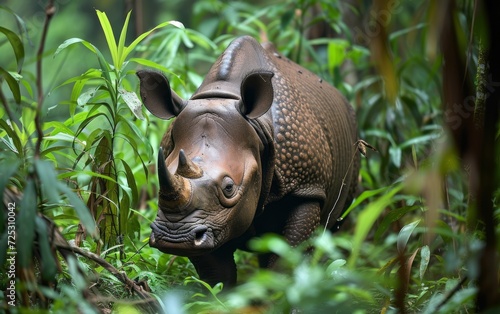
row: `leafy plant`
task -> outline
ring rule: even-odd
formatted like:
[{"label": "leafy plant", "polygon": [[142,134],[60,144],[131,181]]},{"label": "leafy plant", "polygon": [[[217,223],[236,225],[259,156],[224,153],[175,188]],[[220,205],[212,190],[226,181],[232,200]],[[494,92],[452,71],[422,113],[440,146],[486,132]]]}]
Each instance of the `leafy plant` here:
[{"label": "leafy plant", "polygon": [[[183,28],[182,24],[174,21],[166,22],[141,35],[128,46],[125,44],[130,12],[127,16],[118,41],[116,42],[110,23],[105,13],[97,10],[97,15],[104,33],[112,62],[107,62],[104,56],[98,48],[89,42],[78,38],[67,39],[54,53],[57,55],[72,45],[79,43],[91,51],[97,59],[100,68],[91,68],[81,75],[67,80],[62,85],[73,84],[72,98],[69,103],[71,116],[64,125],[53,130],[51,139],[59,140],[62,136],[74,139],[72,148],[77,154],[73,161],[73,171],[66,173],[66,177],[73,177],[76,182],[82,181],[82,173],[92,178],[85,184],[88,194],[87,205],[98,224],[99,231],[105,250],[117,245],[124,258],[123,245],[124,237],[140,233],[137,217],[131,209],[138,204],[140,190],[137,184],[138,171],[142,171],[142,175],[148,180],[147,163],[151,160],[153,151],[144,131],[145,124],[133,120],[144,120],[141,103],[136,94],[126,88],[130,83],[126,77],[134,72],[127,70],[129,63],[151,66],[160,70],[169,71],[162,66],[141,58],[129,58],[129,56],[143,39],[157,29],[172,25],[179,28]],[[76,122],[80,124],[74,133],[66,128]],[[87,109],[73,116],[77,107]],[[80,224],[78,233],[86,233]],[[102,252],[99,242],[96,251]],[[77,237],[77,244],[81,244],[81,238]]]},{"label": "leafy plant", "polygon": [[[51,245],[50,235],[43,214],[48,210],[55,208],[69,208],[76,213],[81,223],[94,235],[94,222],[85,205],[75,192],[64,183],[58,180],[56,172],[52,163],[42,159],[37,144],[40,140],[39,130],[41,126],[37,122],[41,114],[41,105],[20,95],[20,85],[24,83],[30,93],[31,88],[22,76],[24,55],[25,50],[22,39],[15,32],[2,27],[1,32],[6,35],[16,57],[17,66],[15,72],[10,72],[6,69],[0,68],[3,80],[7,81],[15,103],[23,105],[21,118],[15,116],[6,97],[0,91],[3,108],[0,123],[3,129],[0,135],[2,139],[2,153],[0,157],[0,170],[2,177],[0,184],[0,195],[2,195],[2,214],[6,223],[7,212],[14,212],[14,220],[0,226],[0,250],[15,256],[16,274],[23,274],[22,281],[24,285],[19,294],[25,296],[21,301],[25,306],[31,301],[26,297],[29,291],[37,292],[36,281],[36,267],[40,267],[41,277],[44,282],[54,284],[58,265],[57,256]],[[22,19],[10,10],[2,7],[3,10],[13,15],[20,26],[20,30],[25,30],[25,25]],[[6,265],[6,253],[0,255],[0,265]],[[13,277],[2,276],[2,286]]]}]

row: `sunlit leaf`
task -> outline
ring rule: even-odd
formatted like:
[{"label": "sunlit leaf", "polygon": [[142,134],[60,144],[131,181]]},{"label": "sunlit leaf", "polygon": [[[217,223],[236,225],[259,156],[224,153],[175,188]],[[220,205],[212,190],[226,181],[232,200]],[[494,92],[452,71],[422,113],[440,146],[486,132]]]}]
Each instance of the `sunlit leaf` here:
[{"label": "sunlit leaf", "polygon": [[14,147],[11,146],[9,142],[8,146],[13,149],[11,150],[15,153],[21,155],[19,156],[23,156],[23,145],[18,133],[15,129],[11,127],[11,125],[7,123],[4,119],[0,119],[0,126],[7,134],[9,140],[13,143]]},{"label": "sunlit leaf", "polygon": [[84,93],[80,93],[79,97],[77,99],[77,104],[78,106],[82,106],[86,104],[91,99],[92,99],[101,86],[100,85],[98,86],[93,88],[87,89]]},{"label": "sunlit leaf", "polygon": [[171,25],[178,28],[184,28],[184,26],[181,22],[175,21],[169,21],[162,23],[150,30],[140,35],[127,47],[126,48],[122,56],[122,58],[121,62],[123,63],[124,61],[127,57],[135,48],[142,40],[154,31],[160,28],[167,27],[165,26]]},{"label": "sunlit leaf", "polygon": [[110,23],[107,17],[106,13],[102,12],[103,11],[96,10],[97,15],[102,29],[103,30],[108,47],[109,51],[111,55],[114,67],[118,70],[120,69],[118,57],[118,50],[114,34]]},{"label": "sunlit leaf", "polygon": [[120,87],[119,89],[119,93],[124,102],[125,102],[136,118],[141,119],[139,120],[144,120],[144,117],[142,113],[142,103],[137,96],[137,94],[133,92],[129,92],[124,89]]},{"label": "sunlit leaf", "polygon": [[87,41],[79,38],[71,38],[66,40],[60,45],[58,47],[54,53],[54,57],[70,46],[74,44],[79,43],[83,44],[86,48],[90,50],[91,52],[96,53],[97,49],[94,45]]},{"label": "sunlit leaf", "polygon": [[430,258],[430,250],[428,246],[426,245],[421,248],[421,259],[419,271],[419,275],[421,280],[423,280],[423,278],[429,264]]},{"label": "sunlit leaf", "polygon": [[400,168],[401,167],[402,151],[400,147],[395,147],[391,146],[390,148],[389,146],[389,154],[391,158],[392,163],[398,168]]},{"label": "sunlit leaf", "polygon": [[332,39],[328,44],[328,66],[331,72],[336,67],[340,66],[344,61],[346,57],[346,50],[349,44],[346,39]]},{"label": "sunlit leaf", "polygon": [[170,74],[174,76],[180,80],[180,78],[173,72],[167,68],[157,63],[150,60],[145,59],[141,58],[131,58],[129,61],[155,69],[161,71],[161,72]]},{"label": "sunlit leaf", "polygon": [[369,198],[387,191],[389,189],[386,187],[374,190],[369,190],[365,191],[359,195],[349,207],[342,215],[340,218],[345,219],[349,213],[351,211],[355,208],[356,208],[365,200]]},{"label": "sunlit leaf", "polygon": [[370,204],[359,214],[358,219],[359,222],[356,226],[355,231],[352,242],[353,242],[351,255],[348,262],[349,267],[351,268],[354,266],[359,254],[363,242],[376,220],[387,206],[393,202],[393,196],[401,190],[403,186],[402,184],[398,184],[391,189],[385,194]]},{"label": "sunlit leaf", "polygon": [[118,62],[120,62],[118,65],[117,70],[120,70],[125,61],[126,58],[123,58],[123,52],[124,54],[126,36],[130,17],[131,13],[131,11],[130,10],[127,14],[125,21],[123,25],[118,44],[117,49],[117,58]]}]

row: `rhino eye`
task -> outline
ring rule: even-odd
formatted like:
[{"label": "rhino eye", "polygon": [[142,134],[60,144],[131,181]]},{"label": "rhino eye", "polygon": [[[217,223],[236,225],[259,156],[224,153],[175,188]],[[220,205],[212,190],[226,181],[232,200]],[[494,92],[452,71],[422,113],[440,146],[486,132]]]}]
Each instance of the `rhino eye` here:
[{"label": "rhino eye", "polygon": [[231,198],[234,194],[236,189],[235,190],[235,185],[233,180],[229,177],[227,176],[223,178],[221,186],[223,192],[225,197],[227,198]]}]

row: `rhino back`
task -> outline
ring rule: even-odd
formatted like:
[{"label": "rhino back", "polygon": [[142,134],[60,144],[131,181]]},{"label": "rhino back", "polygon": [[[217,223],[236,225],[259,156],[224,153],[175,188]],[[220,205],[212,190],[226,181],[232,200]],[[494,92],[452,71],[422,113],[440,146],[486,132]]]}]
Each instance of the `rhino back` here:
[{"label": "rhino back", "polygon": [[[274,103],[271,111],[274,129],[276,152],[275,174],[276,182],[270,198],[278,199],[288,194],[303,197],[307,197],[320,199],[322,203],[322,223],[326,221],[326,216],[335,203],[334,218],[340,214],[347,200],[351,199],[355,184],[352,173],[357,173],[358,161],[356,156],[353,165],[349,167],[353,155],[354,143],[357,139],[356,122],[353,109],[342,95],[334,87],[323,81],[316,75],[277,53],[271,45],[265,46],[272,70],[275,74],[273,78],[274,93]],[[346,174],[345,187],[341,188],[343,179]]]},{"label": "rhino back", "polygon": [[[255,39],[249,36],[244,36],[234,40],[231,44],[213,65],[198,90],[193,94],[192,99],[215,97],[239,97],[240,86],[245,76],[249,73],[259,71],[270,71],[274,73],[272,80],[274,92],[274,102],[268,113],[254,121],[250,121],[261,138],[265,141],[267,133],[272,132],[274,153],[269,152],[263,161],[263,176],[273,181],[267,184],[265,178],[261,204],[271,203],[280,200],[289,195],[321,200],[322,208],[322,223],[333,205],[337,204],[333,214],[335,219],[352,196],[356,184],[353,173],[357,175],[359,165],[358,156],[354,159],[353,165],[349,167],[353,153],[353,145],[357,138],[355,117],[353,109],[339,91],[309,71],[277,53],[271,44],[260,45]],[[346,185],[341,188],[344,175]],[[273,130],[267,132],[268,127]]]}]

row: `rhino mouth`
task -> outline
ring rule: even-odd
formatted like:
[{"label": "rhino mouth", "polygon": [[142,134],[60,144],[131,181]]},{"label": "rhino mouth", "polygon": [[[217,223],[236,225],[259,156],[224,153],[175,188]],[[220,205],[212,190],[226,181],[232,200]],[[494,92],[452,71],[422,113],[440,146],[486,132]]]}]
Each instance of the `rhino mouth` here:
[{"label": "rhino mouth", "polygon": [[150,236],[149,245],[156,248],[165,253],[183,256],[193,256],[202,254],[215,249],[216,247],[213,229],[203,224],[195,224],[191,225],[181,224],[173,224],[170,226],[162,222],[160,223],[156,221],[151,224],[152,232]]}]

